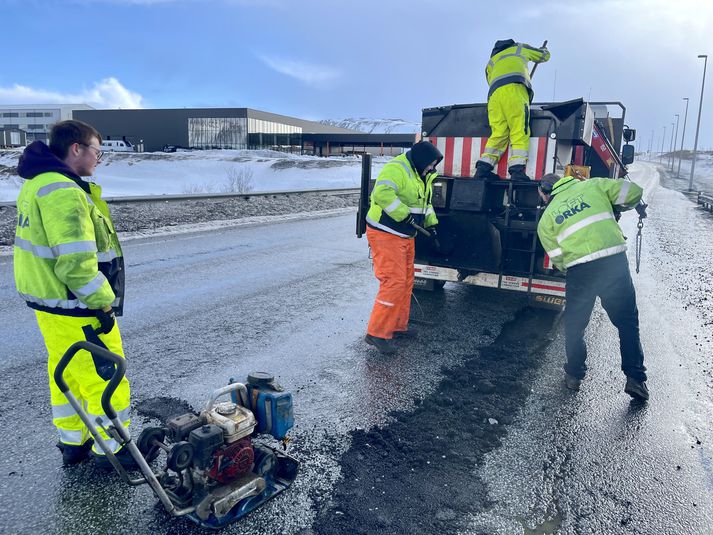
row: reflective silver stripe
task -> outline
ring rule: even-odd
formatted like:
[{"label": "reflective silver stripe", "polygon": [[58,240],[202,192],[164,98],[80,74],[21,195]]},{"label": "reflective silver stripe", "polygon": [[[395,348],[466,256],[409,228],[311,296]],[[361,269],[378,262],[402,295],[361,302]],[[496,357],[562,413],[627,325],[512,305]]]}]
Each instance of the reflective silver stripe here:
[{"label": "reflective silver stripe", "polygon": [[[119,421],[125,424],[129,420],[130,408],[128,407],[120,411],[117,411],[117,417]],[[88,415],[92,421],[96,421],[97,419],[101,419],[105,426],[107,424],[111,421],[104,413],[100,414],[96,414],[88,413]]]},{"label": "reflective silver stripe", "polygon": [[96,252],[96,243],[93,241],[82,241],[59,244],[53,247],[32,244],[30,241],[17,237],[15,237],[15,245],[21,249],[27,251],[40,258],[53,259],[61,255],[83,252]]},{"label": "reflective silver stripe", "polygon": [[409,211],[410,213],[419,214],[423,214],[427,211],[426,210],[425,208],[413,207],[409,207]]},{"label": "reflective silver stripe", "polygon": [[621,244],[616,246],[601,250],[591,254],[585,256],[571,262],[565,265],[566,269],[575,265],[589,262],[597,259],[602,258],[623,252],[627,250],[626,244]]},{"label": "reflective silver stripe", "polygon": [[57,256],[65,254],[70,254],[84,252],[88,252],[92,253],[97,251],[96,243],[93,241],[78,241],[69,243],[61,244],[52,247],[52,250]]},{"label": "reflective silver stripe", "polygon": [[492,69],[494,66],[495,65],[492,59],[488,61],[487,67],[488,67]]},{"label": "reflective silver stripe", "polygon": [[631,182],[625,181],[622,183],[622,187],[618,196],[614,204],[617,205],[624,205],[626,202],[626,198],[631,186]]},{"label": "reflective silver stripe", "polygon": [[389,214],[395,211],[402,203],[399,199],[395,199],[390,205],[383,209]]},{"label": "reflective silver stripe", "polygon": [[510,77],[520,78],[523,76],[518,73],[507,73],[494,78],[490,83],[491,88],[497,81]]},{"label": "reflective silver stripe", "polygon": [[398,192],[398,186],[393,182],[389,180],[381,179],[375,183],[375,187],[381,185],[389,186],[397,192]]},{"label": "reflective silver stripe", "polygon": [[528,150],[520,149],[512,149],[511,151],[511,155],[514,156],[521,156],[528,157],[529,153],[529,151]]},{"label": "reflective silver stripe", "polygon": [[36,196],[39,198],[47,195],[57,190],[61,189],[72,188],[76,188],[81,189],[80,186],[73,182],[55,182],[42,187],[38,189]]},{"label": "reflective silver stripe", "polygon": [[78,308],[84,309],[88,306],[79,300],[46,299],[18,292],[21,297],[26,301],[32,303],[51,308],[71,309]]},{"label": "reflective silver stripe", "polygon": [[83,432],[80,430],[72,430],[58,429],[59,433],[60,440],[63,444],[76,445],[82,445]]},{"label": "reflective silver stripe", "polygon": [[77,415],[77,413],[73,407],[68,403],[61,405],[52,405],[52,415],[53,419],[59,419],[72,417]]},{"label": "reflective silver stripe", "polygon": [[[112,453],[116,453],[119,449],[119,444],[116,440],[109,438],[104,437],[104,435],[102,432],[102,437],[104,441],[108,448],[112,450]],[[99,456],[105,456],[105,452],[96,443],[91,447],[94,453]]]},{"label": "reflective silver stripe", "polygon": [[504,151],[493,147],[488,147],[486,146],[484,150],[483,155],[488,154],[492,154],[498,156],[498,157],[502,155]]},{"label": "reflective silver stripe", "polygon": [[114,259],[119,257],[118,253],[114,250],[111,250],[107,252],[98,252],[97,254],[97,258],[98,262],[109,262],[113,260]]},{"label": "reflective silver stripe", "polygon": [[85,297],[92,294],[101,288],[101,287],[107,280],[103,273],[99,272],[91,281],[84,286],[73,291],[76,295]]},{"label": "reflective silver stripe", "polygon": [[382,300],[376,299],[377,303],[379,303],[385,306],[393,307],[394,305],[394,303],[388,302]]},{"label": "reflective silver stripe", "polygon": [[557,248],[550,251],[546,251],[547,255],[551,258],[555,258],[558,257],[562,255],[562,250],[561,248]]},{"label": "reflective silver stripe", "polygon": [[51,248],[46,246],[34,245],[29,241],[16,236],[15,240],[14,245],[20,249],[28,252],[39,258],[54,259],[55,255]]},{"label": "reflective silver stripe", "polygon": [[407,163],[400,160],[397,160],[392,163],[397,163],[402,166],[402,167],[406,172],[410,179],[413,175],[411,168]]},{"label": "reflective silver stripe", "polygon": [[562,231],[556,238],[558,243],[560,243],[565,239],[576,232],[592,224],[609,219],[614,219],[614,216],[609,212],[602,213],[590,216],[574,224],[570,227]]},{"label": "reflective silver stripe", "polygon": [[498,162],[499,158],[499,157],[495,155],[485,154],[481,155],[481,156],[478,161],[481,161],[494,166]]},{"label": "reflective silver stripe", "polygon": [[435,214],[435,210],[431,207],[429,207],[426,211],[426,215]]},{"label": "reflective silver stripe", "polygon": [[398,232],[391,228],[379,223],[379,222],[375,221],[369,217],[367,217],[366,220],[370,225],[386,232],[403,238],[410,238],[411,236],[404,234]]},{"label": "reflective silver stripe", "polygon": [[111,304],[112,307],[116,307],[120,304],[121,300],[121,298],[117,297]]}]

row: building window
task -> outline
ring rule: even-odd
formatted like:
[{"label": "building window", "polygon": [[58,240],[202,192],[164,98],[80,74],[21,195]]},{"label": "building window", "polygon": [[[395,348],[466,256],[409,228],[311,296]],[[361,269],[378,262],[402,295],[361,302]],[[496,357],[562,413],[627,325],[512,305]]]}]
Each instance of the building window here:
[{"label": "building window", "polygon": [[44,112],[44,117],[53,117],[53,113],[51,112]]},{"label": "building window", "polygon": [[209,149],[247,149],[247,122],[246,118],[188,118],[188,139],[190,147]]},{"label": "building window", "polygon": [[26,117],[43,117],[43,112],[27,112],[26,115]]},{"label": "building window", "polygon": [[27,129],[30,130],[43,130],[45,129],[45,125],[39,124],[29,124],[31,125],[27,125]]},{"label": "building window", "polygon": [[19,113],[17,112],[5,112],[1,115],[4,117],[13,118],[19,118]]}]

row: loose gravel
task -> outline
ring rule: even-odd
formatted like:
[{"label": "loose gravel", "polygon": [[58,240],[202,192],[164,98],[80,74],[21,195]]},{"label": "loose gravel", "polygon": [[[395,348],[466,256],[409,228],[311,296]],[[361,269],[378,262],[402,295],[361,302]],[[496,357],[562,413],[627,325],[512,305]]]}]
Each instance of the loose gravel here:
[{"label": "loose gravel", "polygon": [[[238,221],[246,218],[258,216],[274,216],[304,212],[315,212],[357,207],[359,194],[336,195],[325,193],[295,193],[286,195],[284,194],[192,200],[160,200],[145,202],[111,202],[110,209],[117,231],[121,233],[149,231],[182,225],[230,220]],[[13,245],[18,211],[13,207],[0,207],[0,246]]]}]

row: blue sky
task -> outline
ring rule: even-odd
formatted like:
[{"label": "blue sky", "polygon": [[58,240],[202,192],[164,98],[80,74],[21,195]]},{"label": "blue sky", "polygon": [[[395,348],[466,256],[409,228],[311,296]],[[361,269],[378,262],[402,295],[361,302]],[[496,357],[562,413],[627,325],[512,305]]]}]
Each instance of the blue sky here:
[{"label": "blue sky", "polygon": [[[713,3],[696,1],[610,0],[481,2],[473,0],[404,1],[400,0],[210,0],[0,0],[0,22],[4,46],[14,48],[16,53],[4,54],[0,69],[0,104],[16,103],[85,102],[100,108],[159,107],[248,107],[310,119],[397,118],[419,122],[422,107],[484,101],[488,90],[482,73],[494,40],[509,38],[539,46],[547,38],[553,60],[539,67],[533,81],[537,101],[565,100],[582,96],[594,100],[620,100],[627,106],[627,122],[638,131],[640,147],[647,148],[653,130],[655,147],[660,147],[664,125],[667,129],[666,148],[670,143],[670,123],[680,114],[679,141],[685,104],[681,97],[690,97],[686,146],[692,147],[703,71],[701,54],[713,55]],[[713,64],[709,64],[698,148],[713,148]]]}]

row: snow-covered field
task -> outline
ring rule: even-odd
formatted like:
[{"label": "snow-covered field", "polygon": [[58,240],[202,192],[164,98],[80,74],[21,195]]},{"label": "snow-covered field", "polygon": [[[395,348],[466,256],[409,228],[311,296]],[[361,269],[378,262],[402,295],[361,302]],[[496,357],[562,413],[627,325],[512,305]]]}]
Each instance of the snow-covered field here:
[{"label": "snow-covered field", "polygon": [[[361,161],[359,157],[334,157],[326,158],[296,155],[264,150],[208,150],[171,153],[107,153],[96,170],[93,180],[102,186],[104,197],[243,191],[235,188],[247,185],[250,191],[259,192],[270,191],[347,188],[359,187],[361,172]],[[13,173],[21,152],[18,150],[0,151],[0,201],[15,201],[22,180]],[[390,156],[374,157],[373,173],[377,173]]]}]

